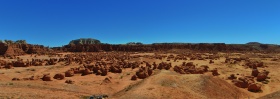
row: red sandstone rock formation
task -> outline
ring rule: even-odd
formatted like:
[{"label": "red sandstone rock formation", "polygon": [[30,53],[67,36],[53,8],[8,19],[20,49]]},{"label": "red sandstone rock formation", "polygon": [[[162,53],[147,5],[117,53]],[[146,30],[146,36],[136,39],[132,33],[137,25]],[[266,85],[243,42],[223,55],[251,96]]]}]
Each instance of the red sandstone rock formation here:
[{"label": "red sandstone rock formation", "polygon": [[262,85],[257,83],[252,83],[254,84],[250,84],[248,87],[248,91],[257,92],[261,91],[261,89]]},{"label": "red sandstone rock formation", "polygon": [[52,81],[52,79],[50,75],[51,74],[45,74],[42,78],[43,81]]},{"label": "red sandstone rock formation", "polygon": [[74,76],[74,72],[75,71],[69,70],[65,72],[65,77],[70,77]]},{"label": "red sandstone rock formation", "polygon": [[64,74],[60,73],[56,74],[55,75],[53,78],[56,79],[61,80],[65,78]]}]

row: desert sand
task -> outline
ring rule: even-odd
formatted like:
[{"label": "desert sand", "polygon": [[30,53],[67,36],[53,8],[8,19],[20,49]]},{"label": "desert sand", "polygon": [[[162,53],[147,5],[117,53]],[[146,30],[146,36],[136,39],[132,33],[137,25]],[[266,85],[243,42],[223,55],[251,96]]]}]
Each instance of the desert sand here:
[{"label": "desert sand", "polygon": [[[279,63],[279,54],[249,53],[196,53],[185,51],[179,51],[174,53],[166,52],[153,52],[149,53],[139,52],[105,52],[71,53],[59,53],[51,55],[45,55],[29,54],[12,57],[1,57],[0,82],[0,98],[14,98],[22,99],[43,98],[47,99],[60,98],[66,98],[71,99],[82,98],[86,99],[93,95],[100,96],[111,99],[197,99],[257,99],[277,99],[280,88]],[[257,74],[251,73],[255,70]],[[61,76],[55,77],[56,74]]]}]

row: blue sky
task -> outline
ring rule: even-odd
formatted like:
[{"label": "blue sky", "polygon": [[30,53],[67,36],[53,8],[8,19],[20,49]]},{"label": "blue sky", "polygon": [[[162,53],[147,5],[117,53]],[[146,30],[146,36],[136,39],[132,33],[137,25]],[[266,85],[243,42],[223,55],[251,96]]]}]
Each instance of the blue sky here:
[{"label": "blue sky", "polygon": [[253,41],[264,43],[280,44],[280,0],[0,0],[0,40],[8,39],[12,40],[25,39],[28,43],[37,44],[42,44],[48,46],[60,46],[68,44],[70,40],[81,38],[94,38],[98,39],[102,42],[115,44],[131,42],[130,41],[148,43],[166,42],[213,43],[245,43]]}]

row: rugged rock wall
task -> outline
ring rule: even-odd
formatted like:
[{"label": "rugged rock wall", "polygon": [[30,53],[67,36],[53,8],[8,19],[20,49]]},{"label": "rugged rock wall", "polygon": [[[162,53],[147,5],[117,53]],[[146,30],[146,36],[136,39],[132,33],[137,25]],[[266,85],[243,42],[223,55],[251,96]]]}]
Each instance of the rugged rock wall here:
[{"label": "rugged rock wall", "polygon": [[6,44],[2,43],[0,43],[0,55],[4,55],[6,53],[8,46]]},{"label": "rugged rock wall", "polygon": [[42,54],[48,52],[49,52],[48,48],[45,47],[41,45],[37,45],[25,44],[10,44],[0,43],[0,55],[10,56],[17,55],[21,55],[28,54],[37,53]]}]

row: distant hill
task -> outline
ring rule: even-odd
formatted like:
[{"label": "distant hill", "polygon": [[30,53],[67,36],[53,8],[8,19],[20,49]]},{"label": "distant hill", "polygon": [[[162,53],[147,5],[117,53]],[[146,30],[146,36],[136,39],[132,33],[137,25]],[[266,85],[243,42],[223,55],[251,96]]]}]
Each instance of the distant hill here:
[{"label": "distant hill", "polygon": [[127,45],[143,45],[143,43],[139,42],[128,42]]},{"label": "distant hill", "polygon": [[101,44],[100,40],[95,39],[91,38],[81,38],[79,39],[73,40],[69,42],[69,45],[73,44],[75,45],[82,44],[80,45],[89,44]]},{"label": "distant hill", "polygon": [[261,43],[257,42],[249,42],[245,44],[252,45],[261,45]]}]

